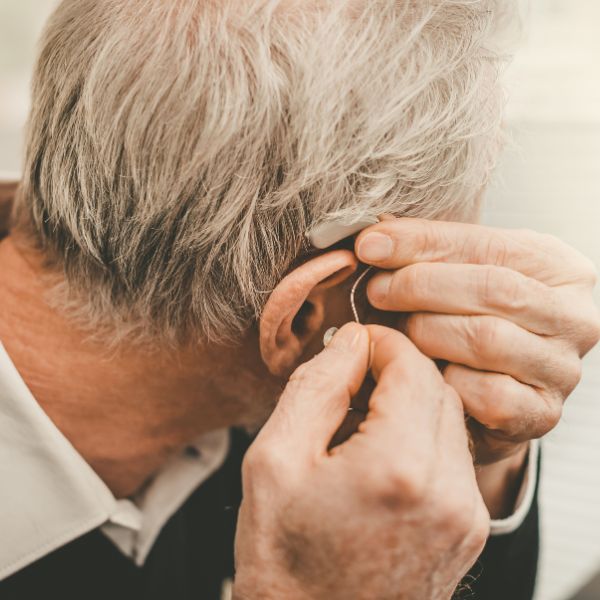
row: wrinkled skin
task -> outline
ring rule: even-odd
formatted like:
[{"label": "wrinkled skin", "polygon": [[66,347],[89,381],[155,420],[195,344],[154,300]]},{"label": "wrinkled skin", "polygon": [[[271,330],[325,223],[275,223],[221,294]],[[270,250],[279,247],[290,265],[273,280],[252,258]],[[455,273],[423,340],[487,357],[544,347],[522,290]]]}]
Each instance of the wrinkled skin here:
[{"label": "wrinkled skin", "polygon": [[459,393],[470,420],[478,462],[485,465],[500,461],[520,450],[529,440],[543,436],[559,422],[564,401],[581,379],[582,357],[600,340],[600,317],[592,295],[598,272],[590,260],[557,238],[527,230],[508,230],[469,224],[404,218],[388,219],[363,231],[356,241],[356,251],[360,260],[381,269],[369,282],[367,290],[370,303],[379,310],[409,313],[405,325],[408,337],[428,357],[449,361],[444,373],[445,380]]},{"label": "wrinkled skin", "polygon": [[[462,405],[457,393],[446,383],[433,362],[422,354],[402,333],[384,327],[347,324],[336,335],[329,346],[293,374],[276,409],[247,454],[243,468],[244,495],[236,538],[236,599],[399,599],[449,599],[457,585],[481,552],[489,532],[489,516],[478,489],[468,445]],[[366,376],[369,362],[376,385],[370,399],[368,416],[352,437],[330,451],[328,443],[347,412],[351,397],[357,392]]]}]

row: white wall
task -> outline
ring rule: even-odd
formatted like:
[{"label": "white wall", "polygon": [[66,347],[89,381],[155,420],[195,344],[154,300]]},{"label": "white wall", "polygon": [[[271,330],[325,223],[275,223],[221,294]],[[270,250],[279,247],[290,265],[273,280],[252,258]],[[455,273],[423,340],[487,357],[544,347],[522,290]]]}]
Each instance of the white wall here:
[{"label": "white wall", "polygon": [[0,0],[0,171],[15,171],[20,168],[22,147],[22,128],[26,118],[29,104],[29,80],[31,68],[35,57],[35,43],[44,22],[52,7],[56,4],[55,0]]},{"label": "white wall", "polygon": [[[589,256],[600,266],[600,34],[600,3],[596,0],[535,0],[529,35],[510,72],[511,97],[508,108],[509,120],[518,148],[507,153],[501,166],[497,183],[490,192],[486,221],[496,226],[529,227],[557,235]],[[597,347],[585,360],[583,381],[568,401],[562,423],[545,441],[542,495],[542,556],[537,600],[558,600],[570,597],[600,565],[600,351]],[[600,303],[600,292],[597,288],[596,297]],[[600,590],[593,597],[600,598]]]}]

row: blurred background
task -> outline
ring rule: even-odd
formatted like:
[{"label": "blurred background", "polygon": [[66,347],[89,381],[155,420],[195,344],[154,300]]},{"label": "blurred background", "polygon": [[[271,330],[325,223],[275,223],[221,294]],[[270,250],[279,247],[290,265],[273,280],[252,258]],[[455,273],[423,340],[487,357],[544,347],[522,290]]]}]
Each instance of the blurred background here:
[{"label": "blurred background", "polygon": [[[514,143],[506,152],[488,196],[484,221],[493,226],[531,228],[557,235],[586,254],[600,267],[600,2],[596,0],[530,0],[525,38],[507,75],[509,93],[508,120]],[[600,463],[600,347],[586,357],[583,381],[569,400],[560,426],[545,439],[541,498],[542,520],[542,548],[537,600],[600,600]],[[55,0],[0,0],[0,172],[18,172],[21,164],[23,128],[28,109],[28,85],[35,54],[35,42],[44,21],[54,4]]]},{"label": "blurred background", "polygon": [[[530,5],[526,36],[508,73],[507,81],[509,93],[508,120],[515,144],[505,155],[489,194],[485,221],[492,226],[526,227],[554,234],[580,250],[600,266],[600,35],[600,3],[596,0],[534,0]],[[542,541],[537,600],[600,600],[600,468],[600,351],[598,347],[586,357],[582,382],[569,399],[561,423],[544,441],[541,499]],[[600,290],[596,288],[596,299],[600,303]]]}]

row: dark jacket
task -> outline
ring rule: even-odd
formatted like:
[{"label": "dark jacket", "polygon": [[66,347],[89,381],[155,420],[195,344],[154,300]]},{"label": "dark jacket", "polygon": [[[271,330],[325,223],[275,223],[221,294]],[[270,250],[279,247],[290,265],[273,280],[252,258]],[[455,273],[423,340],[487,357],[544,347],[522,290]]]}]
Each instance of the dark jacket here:
[{"label": "dark jacket", "polygon": [[[90,532],[23,569],[0,583],[0,600],[160,600],[220,600],[223,579],[233,577],[233,545],[237,513],[241,498],[240,465],[249,440],[242,432],[233,431],[231,450],[224,465],[204,483],[172,517],[163,529],[144,565],[139,567],[126,557],[98,529]],[[515,533],[490,538],[483,553],[456,596],[462,599],[479,600],[530,600],[533,594],[538,554],[538,517],[537,497],[523,525]]]}]

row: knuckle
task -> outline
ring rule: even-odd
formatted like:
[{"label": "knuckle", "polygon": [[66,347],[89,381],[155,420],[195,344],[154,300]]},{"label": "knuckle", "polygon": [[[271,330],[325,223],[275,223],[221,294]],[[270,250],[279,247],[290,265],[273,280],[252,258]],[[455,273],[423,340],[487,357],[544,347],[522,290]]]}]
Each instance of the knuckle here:
[{"label": "knuckle", "polygon": [[576,280],[587,283],[593,288],[599,280],[598,268],[592,260],[573,247],[554,235],[538,233],[539,246],[543,248],[549,253],[555,254],[557,256],[562,256],[570,262],[572,271],[575,275]]},{"label": "knuckle", "polygon": [[581,254],[580,262],[580,266],[581,280],[587,282],[591,287],[595,287],[598,282],[599,276],[598,268],[592,260],[585,256]]},{"label": "knuckle", "polygon": [[596,345],[600,339],[600,312],[595,306],[593,312],[593,313],[589,320],[587,328],[588,333],[589,337],[589,344],[590,348]]},{"label": "knuckle", "polygon": [[[286,392],[292,392],[300,390],[313,391],[327,389],[330,387],[332,370],[330,366],[325,365],[320,355],[321,360],[314,358],[309,361],[298,366],[289,379],[286,388]],[[329,347],[329,354],[339,351]]]},{"label": "knuckle", "polygon": [[418,265],[410,265],[403,270],[403,279],[401,283],[402,289],[402,293],[407,299],[413,303],[417,303],[427,295],[428,281],[425,270]]},{"label": "knuckle", "polygon": [[244,457],[242,464],[242,474],[245,478],[254,480],[258,477],[261,477],[273,475],[278,477],[285,472],[289,467],[280,452],[275,451],[269,443],[259,440],[250,446]]},{"label": "knuckle", "polygon": [[504,380],[501,374],[485,377],[481,378],[479,383],[480,387],[480,393],[484,399],[489,400],[493,402],[496,397],[506,397],[511,391],[509,385]]},{"label": "knuckle", "polygon": [[532,289],[532,296],[536,297],[538,303],[544,305],[548,320],[553,325],[549,330],[553,332],[562,325],[572,320],[576,320],[578,317],[573,315],[573,311],[568,302],[565,301],[565,296],[563,292],[554,288],[550,288],[536,281],[536,287]]},{"label": "knuckle", "polygon": [[463,537],[471,532],[473,525],[473,508],[468,500],[468,496],[462,493],[454,492],[441,495],[436,511],[445,528],[449,529],[458,537]]},{"label": "knuckle", "polygon": [[302,465],[295,461],[290,451],[285,451],[279,446],[261,441],[250,446],[243,459],[241,467],[242,485],[244,497],[260,498],[272,497],[275,492],[279,497],[291,498],[305,487],[305,471]]},{"label": "knuckle", "polygon": [[424,338],[425,334],[425,315],[422,313],[412,313],[407,317],[406,324],[406,331],[408,336],[412,341],[416,343]]},{"label": "knuckle", "polygon": [[412,506],[423,502],[427,495],[428,483],[426,474],[416,466],[417,461],[413,461],[413,465],[401,464],[390,465],[386,468],[371,473],[373,489],[379,502],[386,507],[392,509],[408,506]]},{"label": "knuckle", "polygon": [[437,245],[437,230],[432,221],[426,219],[422,221],[421,232],[419,238],[419,251],[424,254],[430,249],[436,245]]},{"label": "knuckle", "polygon": [[507,263],[507,260],[509,256],[509,245],[507,240],[499,236],[494,235],[490,237],[483,239],[481,243],[481,260],[486,264],[501,266]]},{"label": "knuckle", "polygon": [[580,382],[582,378],[583,372],[583,368],[582,361],[578,358],[571,363],[568,368],[568,373],[566,377],[567,389],[569,393],[574,389],[575,389]]},{"label": "knuckle", "polygon": [[513,406],[518,405],[515,401],[515,393],[514,386],[510,385],[504,378],[487,378],[490,380],[485,382],[483,392],[486,400],[485,417],[481,422],[490,429],[505,430],[511,429],[514,422],[519,416],[514,414]]},{"label": "knuckle", "polygon": [[545,395],[546,404],[544,413],[545,419],[545,434],[552,429],[558,424],[562,417],[564,403],[563,402],[563,395],[557,392]]},{"label": "knuckle", "polygon": [[476,354],[484,357],[489,355],[490,350],[497,347],[500,341],[500,328],[501,320],[493,317],[480,316],[469,318],[468,323],[467,332],[468,342],[473,352]]},{"label": "knuckle", "polygon": [[591,328],[595,337],[596,341],[600,340],[600,311],[594,306],[594,314],[591,320]]},{"label": "knuckle", "polygon": [[266,460],[267,453],[265,450],[263,445],[259,443],[255,443],[250,446],[245,455],[242,464],[242,475],[250,478],[254,477],[256,472],[261,472],[267,461]]},{"label": "knuckle", "polygon": [[600,339],[600,313],[595,305],[592,306],[590,311],[580,310],[571,317],[572,328],[566,332],[565,338],[575,337],[579,343],[580,356],[584,355],[596,345]]},{"label": "knuckle", "polygon": [[313,372],[315,378],[318,373],[318,367],[315,370],[313,360],[298,366],[294,371],[288,380],[288,384],[291,384],[295,386],[301,386],[306,380],[310,380],[309,372]]},{"label": "knuckle", "polygon": [[535,438],[541,438],[557,426],[561,419],[563,410],[563,405],[562,396],[558,394],[554,394],[550,396],[545,395],[545,405],[527,419],[525,419],[526,426],[523,428],[524,438],[530,439]]},{"label": "knuckle", "polygon": [[487,305],[497,303],[498,295],[498,282],[496,276],[496,270],[492,267],[485,267],[481,274],[481,279],[479,287],[479,293],[482,304]]},{"label": "knuckle", "polygon": [[439,505],[436,509],[441,521],[442,526],[453,538],[461,540],[469,551],[479,553],[489,536],[490,526],[489,514],[478,491],[474,488],[472,494],[466,493],[462,487],[460,490],[454,489],[444,494],[440,494]]},{"label": "knuckle", "polygon": [[459,394],[453,386],[445,381],[442,381],[442,392],[443,402],[446,407],[452,410],[458,411],[462,413],[464,411],[463,404],[462,400]]},{"label": "knuckle", "polygon": [[260,452],[257,447],[256,443],[249,447],[244,456],[241,467],[242,479],[245,484],[254,479],[255,473],[260,471],[259,467],[261,460],[260,455],[259,457]]},{"label": "knuckle", "polygon": [[565,242],[555,235],[541,232],[530,229],[519,230],[536,248],[550,255],[564,255],[573,251]]},{"label": "knuckle", "polygon": [[488,405],[487,416],[484,424],[490,429],[494,430],[507,431],[512,430],[513,421],[515,420],[515,415],[508,409],[506,404],[499,398],[498,401]]},{"label": "knuckle", "polygon": [[572,341],[576,343],[581,356],[588,352],[600,339],[600,313],[590,297],[582,301],[568,292],[557,293],[556,303],[560,306],[560,310],[555,311],[555,321],[561,329],[557,337],[568,342]]},{"label": "knuckle", "polygon": [[502,269],[501,271],[496,267],[489,267],[484,269],[481,282],[480,289],[481,302],[486,306],[497,307],[507,309],[512,312],[518,312],[524,310],[526,307],[529,294],[525,287],[525,281],[519,274],[509,269]]},{"label": "knuckle", "polygon": [[488,512],[483,505],[480,510],[478,510],[471,528],[470,533],[469,540],[472,550],[478,554],[485,544],[490,534],[490,522]]},{"label": "knuckle", "polygon": [[406,247],[410,247],[417,256],[422,256],[427,255],[429,251],[437,245],[437,241],[436,230],[432,222],[426,219],[419,219],[417,225],[410,232],[410,239],[405,238],[401,241]]},{"label": "knuckle", "polygon": [[563,411],[563,405],[562,400],[551,402],[547,410],[546,429],[544,435],[557,426],[560,421],[562,417]]}]

